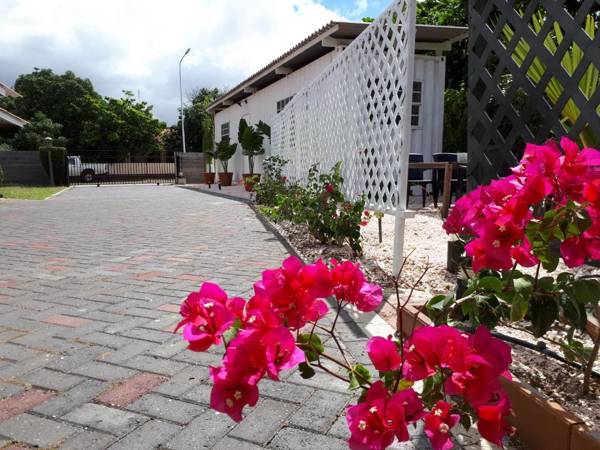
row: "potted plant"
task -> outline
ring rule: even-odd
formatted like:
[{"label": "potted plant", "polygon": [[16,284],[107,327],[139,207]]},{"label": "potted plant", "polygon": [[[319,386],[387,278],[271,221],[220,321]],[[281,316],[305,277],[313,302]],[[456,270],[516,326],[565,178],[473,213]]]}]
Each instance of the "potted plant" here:
[{"label": "potted plant", "polygon": [[238,140],[242,148],[242,153],[249,158],[248,159],[249,173],[242,174],[245,186],[247,191],[251,191],[254,184],[260,180],[260,175],[254,173],[255,157],[264,154],[263,140],[264,140],[263,132],[257,127],[251,126],[246,123],[245,119],[241,119],[239,124],[238,133]]},{"label": "potted plant", "polygon": [[214,150],[204,150],[205,158],[206,170],[203,174],[204,182],[206,184],[214,184],[215,180],[215,172],[213,171],[213,167],[215,152]]},{"label": "potted plant", "polygon": [[228,162],[235,153],[237,146],[238,145],[230,143],[229,137],[224,137],[216,146],[216,151],[214,156],[220,161],[223,171],[219,173],[219,181],[221,185],[226,186],[231,186],[232,182],[232,178],[233,174],[230,172],[228,172]]}]

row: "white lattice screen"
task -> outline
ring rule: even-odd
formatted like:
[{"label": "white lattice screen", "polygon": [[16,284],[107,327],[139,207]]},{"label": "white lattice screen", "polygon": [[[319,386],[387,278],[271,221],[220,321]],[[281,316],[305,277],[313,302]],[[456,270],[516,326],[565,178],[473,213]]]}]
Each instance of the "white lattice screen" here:
[{"label": "white lattice screen", "polygon": [[406,190],[406,176],[410,143],[410,133],[412,85],[412,67],[414,63],[415,0],[396,0],[345,49],[335,59],[312,83],[297,93],[291,102],[272,120],[272,153],[288,160],[288,177],[302,181],[313,163],[319,163],[321,169],[327,170],[341,160],[346,197],[350,199],[365,194],[370,209],[388,212],[404,209]]}]

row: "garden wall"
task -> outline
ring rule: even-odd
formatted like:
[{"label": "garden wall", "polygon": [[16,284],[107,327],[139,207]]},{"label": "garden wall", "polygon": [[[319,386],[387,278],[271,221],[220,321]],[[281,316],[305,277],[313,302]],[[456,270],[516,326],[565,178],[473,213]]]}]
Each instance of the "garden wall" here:
[{"label": "garden wall", "polygon": [[0,153],[0,165],[4,172],[5,179],[4,183],[11,185],[32,185],[43,186],[50,185],[49,178],[40,162],[38,151],[5,151]]}]

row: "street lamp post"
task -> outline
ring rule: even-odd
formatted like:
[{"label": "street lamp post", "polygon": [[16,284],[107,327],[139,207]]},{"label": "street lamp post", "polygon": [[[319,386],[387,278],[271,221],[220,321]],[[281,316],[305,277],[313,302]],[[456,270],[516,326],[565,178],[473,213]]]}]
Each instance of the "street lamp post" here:
[{"label": "street lamp post", "polygon": [[190,48],[188,48],[183,55],[180,60],[179,65],[179,73],[180,95],[181,120],[182,137],[182,141],[183,153],[186,153],[185,129],[184,125],[185,115],[183,106],[182,83],[181,65],[184,58],[190,51]]}]

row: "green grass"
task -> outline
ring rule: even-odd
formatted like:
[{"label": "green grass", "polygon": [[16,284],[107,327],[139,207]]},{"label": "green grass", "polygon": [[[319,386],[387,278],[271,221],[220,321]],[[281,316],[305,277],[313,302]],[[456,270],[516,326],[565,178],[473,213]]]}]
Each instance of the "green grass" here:
[{"label": "green grass", "polygon": [[0,186],[0,192],[5,198],[29,200],[42,200],[47,198],[52,195],[65,189],[64,187],[39,187],[5,186]]}]

